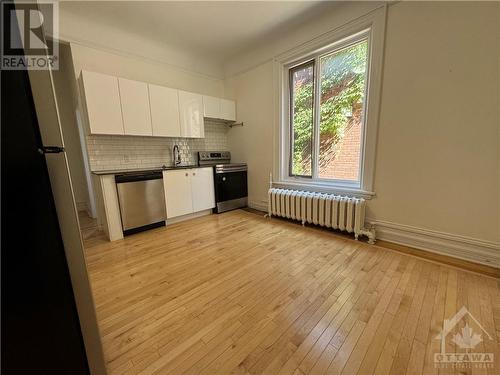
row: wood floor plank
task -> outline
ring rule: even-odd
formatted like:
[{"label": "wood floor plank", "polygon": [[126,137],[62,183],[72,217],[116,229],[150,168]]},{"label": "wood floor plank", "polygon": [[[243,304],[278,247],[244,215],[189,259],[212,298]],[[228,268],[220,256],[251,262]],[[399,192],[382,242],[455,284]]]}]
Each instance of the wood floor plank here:
[{"label": "wood floor plank", "polygon": [[[266,358],[273,357],[273,352],[279,351],[284,347],[287,352],[288,348],[297,346],[292,342],[288,342],[291,338],[290,336],[300,331],[300,327],[304,326],[312,315],[312,320],[317,312],[322,310],[318,308],[319,303],[324,301],[323,292],[331,293],[335,297],[336,291],[343,286],[338,284],[338,280],[335,278],[333,284],[331,281],[328,287],[319,294],[322,289],[317,287],[312,288],[316,289],[316,293],[312,295],[306,295],[307,299],[302,298],[289,305],[293,309],[286,308],[279,315],[274,311],[267,315],[273,318],[273,320],[277,325],[274,330],[263,339],[259,345],[253,352],[248,354],[247,357],[251,356],[258,357],[258,364],[250,367],[250,373],[261,372],[258,370],[263,368],[266,362]],[[247,367],[252,363],[246,358],[238,365],[242,367]],[[357,260],[362,259],[366,254],[358,254]],[[274,349],[270,352],[261,349],[271,347]],[[351,262],[351,266],[360,263],[359,261]],[[275,342],[279,337],[279,343]],[[324,282],[328,282],[328,277]],[[264,355],[259,356],[259,352]]]},{"label": "wood floor plank", "polygon": [[[276,346],[293,345],[300,348],[295,353],[291,353],[287,350],[277,351],[269,350],[267,358],[264,362],[260,361],[262,366],[263,372],[271,374],[276,373],[289,361],[292,354],[296,357],[290,360],[298,366],[297,360],[301,353],[307,353],[308,344],[314,342],[314,338],[321,332],[336,315],[349,299],[353,301],[357,300],[364,288],[375,273],[375,268],[370,272],[364,272],[358,271],[354,279],[346,279],[351,281],[339,295],[340,290],[331,294],[338,297],[334,304],[326,311],[322,310],[318,310],[319,314],[317,314],[304,325],[301,329],[299,328],[297,333],[289,332],[287,336],[282,337],[281,342]],[[284,372],[293,372],[294,368],[284,368]],[[348,302],[349,308],[353,305]],[[266,368],[265,363],[269,363]],[[253,372],[258,374],[258,371]]]},{"label": "wood floor plank", "polygon": [[447,287],[448,283],[448,270],[444,267],[439,267],[439,277],[434,300],[431,320],[429,332],[427,339],[426,353],[423,371],[422,373],[432,375],[438,374],[438,370],[434,363],[434,353],[440,352],[440,342],[436,338],[441,331],[443,326]]},{"label": "wood floor plank", "polygon": [[344,374],[350,374],[357,373],[365,356],[371,345],[386,312],[387,308],[402,277],[404,267],[406,263],[403,262],[402,267],[397,270],[391,277],[390,281],[384,289],[380,291],[381,295],[377,305],[372,314],[369,315],[369,319],[367,320],[367,325],[362,335],[352,353],[342,372]]},{"label": "wood floor plank", "polygon": [[[474,276],[470,275],[467,279],[467,284],[465,288],[467,292],[468,298],[468,305],[465,306],[475,319],[481,319],[481,299],[477,291],[477,287]],[[469,372],[474,375],[487,375],[487,368],[479,368],[473,365]],[[486,352],[485,347],[485,343],[488,339],[482,331],[481,333],[484,338],[483,341],[479,343],[476,347],[477,350],[481,352]],[[467,317],[466,322],[475,332],[480,332],[480,329],[477,325],[473,324],[471,317]],[[456,328],[454,333],[461,333],[462,328],[462,324],[457,324]],[[457,305],[457,308],[461,308],[463,306]]]},{"label": "wood floor plank", "polygon": [[[330,308],[302,342],[295,353],[287,361],[279,370],[279,364],[276,363],[277,359],[266,370],[267,372],[278,371],[283,374],[294,372],[314,346],[319,338],[324,335],[325,330],[331,327],[328,340],[324,339],[327,345],[330,339],[340,326],[344,319],[355,305],[370,284],[380,276],[376,268],[372,268],[364,278],[358,280],[354,279],[351,287],[345,290],[336,303]],[[387,264],[389,258],[385,256],[380,263]],[[357,277],[361,277],[358,273]]]},{"label": "wood floor plank", "polygon": [[430,264],[425,264],[415,292],[413,296],[412,302],[409,313],[407,317],[405,326],[399,341],[395,358],[391,368],[390,374],[393,375],[403,374],[406,372],[411,352],[411,349],[415,335],[420,314],[428,282],[429,282],[430,274],[432,268]]},{"label": "wood floor plank", "polygon": [[[207,216],[134,235],[115,242],[104,242],[101,237],[87,236],[85,241],[87,261],[108,370],[108,374],[307,374],[436,374],[444,373],[497,374],[500,366],[500,286],[498,280],[341,237],[330,231],[306,227],[282,220],[268,219],[244,210],[236,210],[224,214]],[[452,317],[462,305],[466,305],[494,339],[482,342],[480,348],[495,353],[497,361],[494,369],[454,371],[434,368],[434,355],[440,348],[436,337],[442,329],[443,319]],[[457,350],[456,345],[448,339],[445,350]]]},{"label": "wood floor plank", "polygon": [[[457,306],[458,284],[458,272],[455,270],[449,270],[448,277],[448,282],[446,290],[446,295],[444,315],[444,319],[451,319],[461,306]],[[445,351],[449,353],[455,352],[455,343],[450,340],[446,340]],[[439,368],[439,375],[447,375],[454,374],[454,369],[449,367],[445,368]],[[450,335],[456,335],[458,327],[454,327],[450,333]]]},{"label": "wood floor plank", "polygon": [[[344,309],[335,317],[327,328],[316,342],[299,366],[302,372],[309,373],[316,365],[315,373],[325,371],[333,360],[339,349],[344,343],[348,335],[358,321],[364,321],[362,315],[367,313],[370,309],[370,303],[377,299],[378,295],[378,290],[383,289],[384,282],[387,275],[391,275],[394,269],[388,266],[388,270],[387,274],[379,273],[375,279],[376,284],[372,283],[372,288],[368,287],[356,302],[351,310]],[[393,262],[393,266],[397,266],[397,262]],[[342,312],[345,311],[345,316]],[[317,363],[321,364],[316,366]]]},{"label": "wood floor plank", "polygon": [[402,295],[410,279],[411,273],[416,263],[414,259],[407,260],[407,265],[401,277],[396,290],[393,295],[375,335],[374,339],[370,343],[369,348],[364,356],[358,372],[362,374],[371,374],[375,371],[376,365],[383,349],[386,338],[388,335],[395,316],[396,309],[401,301],[402,299]]},{"label": "wood floor plank", "polygon": [[414,338],[412,345],[406,373],[408,375],[416,375],[421,374],[425,363],[426,343],[433,339],[429,337],[431,321],[439,278],[439,266],[432,266],[430,273],[430,277],[427,286],[420,313]]},{"label": "wood floor plank", "polygon": [[385,341],[384,346],[377,362],[374,373],[378,375],[389,374],[395,357],[397,353],[397,349],[404,327],[408,315],[410,311],[411,303],[414,293],[416,289],[420,274],[422,270],[423,263],[418,262],[412,271],[410,280],[403,291],[401,292],[399,306],[396,307],[397,309],[391,329],[388,334]]}]

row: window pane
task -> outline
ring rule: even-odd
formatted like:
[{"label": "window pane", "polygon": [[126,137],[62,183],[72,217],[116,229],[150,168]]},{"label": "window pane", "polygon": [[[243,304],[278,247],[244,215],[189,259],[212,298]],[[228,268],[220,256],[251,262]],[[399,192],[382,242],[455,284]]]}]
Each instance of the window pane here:
[{"label": "window pane", "polygon": [[313,101],[314,93],[314,66],[313,61],[290,70],[291,104],[291,175],[311,176],[312,170],[312,151],[313,129],[313,111],[314,105]]},{"label": "window pane", "polygon": [[321,87],[320,110],[320,146],[318,163],[319,167],[318,176],[323,178],[358,181],[359,177],[363,123],[363,108],[365,97],[367,54],[368,42],[365,40],[320,58],[320,83]]}]

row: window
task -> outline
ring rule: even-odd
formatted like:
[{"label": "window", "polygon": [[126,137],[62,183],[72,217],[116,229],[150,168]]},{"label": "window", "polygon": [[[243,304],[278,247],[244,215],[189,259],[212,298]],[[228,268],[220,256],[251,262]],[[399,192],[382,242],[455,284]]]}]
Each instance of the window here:
[{"label": "window", "polygon": [[363,153],[363,140],[365,124],[365,108],[367,89],[367,77],[369,40],[366,31],[331,47],[317,52],[303,61],[288,67],[289,81],[288,87],[290,108],[289,113],[289,177],[305,178],[328,183],[338,183],[357,187],[361,187],[361,172]]},{"label": "window", "polygon": [[372,11],[285,52],[274,58],[275,102],[277,106],[274,131],[274,159],[272,175],[272,185],[277,187],[356,196],[368,199],[375,194],[373,190],[378,121],[379,113],[387,6],[381,6]]}]

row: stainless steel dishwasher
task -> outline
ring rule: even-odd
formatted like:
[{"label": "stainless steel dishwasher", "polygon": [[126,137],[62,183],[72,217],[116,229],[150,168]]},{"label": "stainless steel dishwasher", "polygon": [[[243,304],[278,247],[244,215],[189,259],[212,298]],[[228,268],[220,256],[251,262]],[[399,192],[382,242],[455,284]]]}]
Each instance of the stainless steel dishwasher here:
[{"label": "stainless steel dishwasher", "polygon": [[115,175],[115,180],[117,187],[121,218],[124,235],[128,235],[145,230],[165,225],[166,215],[166,210],[164,189],[162,171],[145,171],[143,172],[138,172]]}]

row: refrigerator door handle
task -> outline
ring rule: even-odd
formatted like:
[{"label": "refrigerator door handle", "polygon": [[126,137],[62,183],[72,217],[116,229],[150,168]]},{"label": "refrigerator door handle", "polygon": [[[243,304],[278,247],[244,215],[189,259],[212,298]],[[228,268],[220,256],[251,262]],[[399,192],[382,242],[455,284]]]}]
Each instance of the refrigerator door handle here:
[{"label": "refrigerator door handle", "polygon": [[41,154],[58,153],[66,152],[64,147],[56,146],[44,146],[40,148],[38,148],[38,152]]}]

